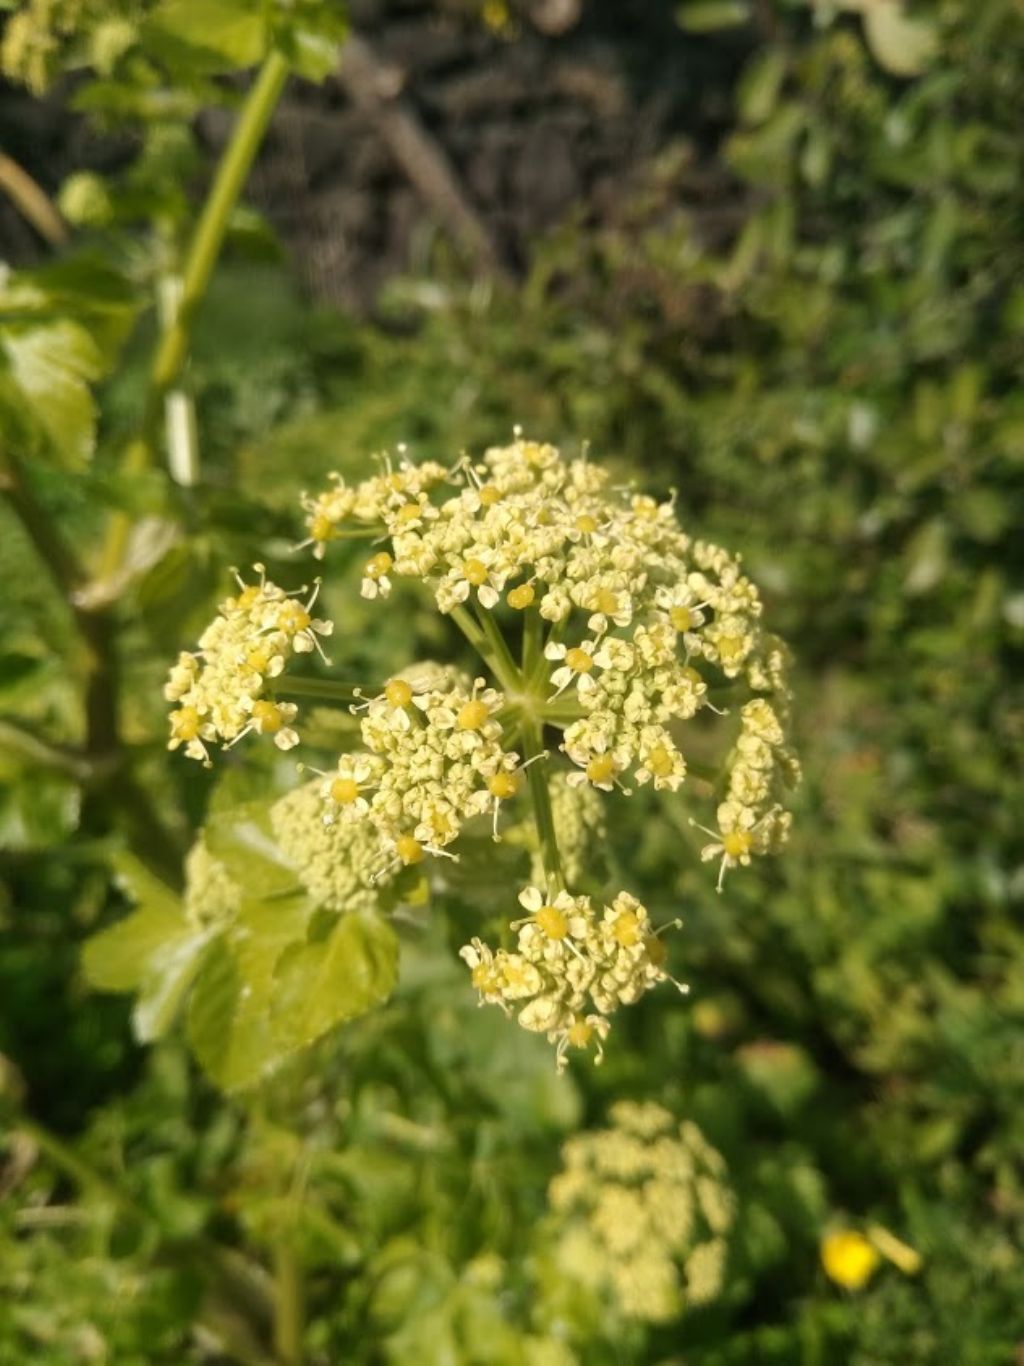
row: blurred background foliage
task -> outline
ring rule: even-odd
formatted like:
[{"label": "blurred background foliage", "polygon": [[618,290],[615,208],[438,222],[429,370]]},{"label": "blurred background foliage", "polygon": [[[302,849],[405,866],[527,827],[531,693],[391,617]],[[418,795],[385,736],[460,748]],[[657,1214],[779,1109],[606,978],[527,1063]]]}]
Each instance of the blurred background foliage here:
[{"label": "blurred background foliage", "polygon": [[[200,112],[240,104],[244,71],[276,47],[307,82],[332,70],[343,21],[332,5],[267,6],[163,4],[31,0],[6,18],[4,68],[38,97],[68,70],[62,97],[116,143],[111,165],[64,178],[55,249],[0,279],[0,404],[9,504],[0,503],[0,898],[4,1148],[0,1180],[0,1363],[272,1361],[274,1280],[304,1268],[308,1360],[408,1363],[1017,1363],[1024,1348],[1024,1004],[1022,723],[1024,367],[1024,13],[1016,0],[686,1],[651,25],[715,80],[696,139],[681,113],[605,213],[565,214],[496,273],[436,233],[360,314],[311,300],[286,245],[253,209],[237,208],[195,329],[183,390],[199,430],[200,483],[167,479],[159,461],[125,470],[157,331],[152,300],[180,267],[209,153],[196,132]],[[555,1078],[546,1048],[475,1004],[452,945],[509,910],[470,866],[440,912],[403,928],[401,981],[390,1005],[326,1038],[255,1104],[222,1100],[173,1035],[145,1053],[132,1043],[127,1003],[88,991],[78,962],[82,940],[125,913],[125,849],[180,880],[180,857],[209,811],[288,783],[287,768],[249,755],[211,777],[165,755],[161,681],[169,660],[209,618],[231,566],[261,559],[292,583],[297,493],[401,440],[426,459],[503,440],[514,423],[677,493],[684,524],[741,551],[798,663],[795,717],[806,773],[791,847],[773,865],[731,875],[720,898],[699,862],[684,808],[611,802],[607,856],[659,919],[685,918],[672,957],[692,996],[648,1000],[619,1025],[604,1068]],[[564,1138],[622,1096],[655,1099],[697,1122],[728,1163],[738,1218],[723,1295],[656,1330],[611,1319],[565,1294],[544,1248],[545,1190]],[[353,593],[354,558],[341,551],[325,589],[348,673],[373,678],[441,646],[430,614],[376,609]],[[830,1283],[818,1255],[830,1229],[881,1225],[921,1255],[916,1275],[886,1263],[857,1291]],[[548,6],[469,4],[431,7],[469,43],[515,49]],[[31,509],[59,528],[81,565],[40,562]],[[133,529],[114,571],[96,548],[118,515]]]}]

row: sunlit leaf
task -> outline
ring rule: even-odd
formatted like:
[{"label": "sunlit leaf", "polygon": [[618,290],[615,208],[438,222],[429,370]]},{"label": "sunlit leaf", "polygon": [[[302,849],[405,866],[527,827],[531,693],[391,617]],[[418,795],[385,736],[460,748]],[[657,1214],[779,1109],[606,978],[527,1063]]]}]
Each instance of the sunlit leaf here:
[{"label": "sunlit leaf", "polygon": [[188,1022],[189,1041],[201,1065],[222,1089],[230,1091],[248,1087],[274,1068],[293,1046],[289,1040],[281,1040],[271,1026],[271,1012],[276,993],[274,974],[280,958],[289,947],[303,942],[312,908],[306,899],[296,898],[273,903],[245,905],[225,936],[217,942],[205,959],[191,998]]},{"label": "sunlit leaf", "polygon": [[78,324],[67,319],[43,323],[0,320],[0,385],[5,384],[20,395],[61,460],[70,466],[86,462],[94,451],[96,409],[89,386],[102,374],[99,351],[88,332]]},{"label": "sunlit leaf", "polygon": [[181,945],[195,937],[197,932],[184,917],[180,907],[170,908],[156,904],[147,904],[132,912],[123,919],[89,939],[83,949],[82,964],[87,979],[91,985],[101,990],[121,992],[138,990],[143,987],[157,955],[161,953],[173,955]]},{"label": "sunlit leaf", "polygon": [[271,829],[268,803],[252,802],[225,812],[215,814],[206,825],[206,844],[210,853],[223,864],[230,877],[251,897],[265,897],[295,889],[298,880],[295,871],[285,860],[278,848]]},{"label": "sunlit leaf", "polygon": [[275,1035],[285,1047],[305,1047],[343,1021],[358,1017],[388,998],[397,979],[398,944],[393,930],[381,917],[352,914],[341,917],[325,940],[288,950],[278,967],[274,1019]]},{"label": "sunlit leaf", "polygon": [[266,53],[269,30],[263,6],[248,0],[165,0],[151,13],[146,27],[148,36],[164,34],[177,41],[216,55],[228,68],[245,68],[257,64]]}]

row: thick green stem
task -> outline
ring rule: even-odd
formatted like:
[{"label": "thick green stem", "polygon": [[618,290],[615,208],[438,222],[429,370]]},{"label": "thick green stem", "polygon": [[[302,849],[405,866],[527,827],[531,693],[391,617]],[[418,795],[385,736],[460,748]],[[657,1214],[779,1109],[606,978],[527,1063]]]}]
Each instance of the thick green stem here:
[{"label": "thick green stem", "polygon": [[[123,473],[139,473],[151,463],[165,396],[174,388],[186,363],[195,316],[205,295],[226,234],[230,215],[237,201],[283,89],[289,70],[285,56],[275,50],[267,57],[247,97],[205,203],[187,255],[181,283],[181,294],[169,326],[163,332],[151,368],[140,436],[126,449]],[[129,515],[119,512],[111,518],[97,574],[101,580],[115,574],[123,559],[132,525]]]},{"label": "thick green stem", "polygon": [[490,612],[481,608],[477,613],[477,617],[492,653],[493,665],[497,677],[506,691],[517,691],[523,686],[523,678],[509,648],[504,636]]},{"label": "thick green stem", "polygon": [[[465,607],[458,606],[451,611],[450,616],[494,674],[501,687],[509,694],[518,694],[521,687],[521,678],[503,640],[504,655],[496,649],[492,638]],[[493,630],[498,631],[492,622]]]},{"label": "thick green stem", "polygon": [[524,712],[521,718],[520,731],[524,754],[528,764],[526,771],[543,866],[549,886],[549,894],[555,894],[565,886],[545,768],[545,762],[540,723],[532,713]]},{"label": "thick green stem", "polygon": [[221,161],[193,237],[182,278],[181,296],[171,325],[164,333],[152,366],[150,377],[151,402],[158,400],[176,383],[187,357],[195,313],[205,294],[226,233],[230,215],[240,194],[286,82],[289,68],[284,56],[275,49],[266,59],[249,93],[230,142]]},{"label": "thick green stem", "polygon": [[275,1293],[274,1347],[283,1366],[300,1366],[303,1354],[304,1296],[301,1259],[287,1232],[274,1251]]},{"label": "thick green stem", "polygon": [[523,628],[522,661],[522,676],[527,680],[531,679],[541,654],[543,623],[538,610],[532,607],[525,610]]}]

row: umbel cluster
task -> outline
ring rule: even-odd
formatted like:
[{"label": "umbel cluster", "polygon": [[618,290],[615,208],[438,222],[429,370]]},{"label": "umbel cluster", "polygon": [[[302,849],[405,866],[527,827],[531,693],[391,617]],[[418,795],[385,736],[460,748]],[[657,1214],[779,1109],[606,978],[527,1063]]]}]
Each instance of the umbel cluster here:
[{"label": "umbel cluster", "polygon": [[[504,805],[523,797],[536,830],[536,883],[518,897],[527,917],[512,923],[516,948],[492,950],[477,937],[462,951],[482,1000],[495,1003],[555,1043],[560,1065],[568,1048],[602,1047],[613,1012],[667,978],[664,950],[644,908],[625,890],[598,909],[565,878],[579,869],[578,851],[560,848],[558,825],[586,833],[599,793],[676,792],[687,782],[686,731],[705,732],[708,715],[736,719],[717,778],[719,799],[701,856],[718,864],[718,888],[728,870],[781,847],[790,829],[784,794],[799,778],[798,763],[787,743],[786,649],[763,625],[760,595],[734,555],[681,529],[672,498],[662,502],[614,483],[608,471],[586,457],[567,459],[553,446],[517,437],[511,444],[445,465],[378,456],[376,474],[354,485],[336,475],[320,494],[302,496],[308,537],[301,545],[321,560],[339,540],[367,542],[360,592],[385,608],[396,579],[416,579],[480,657],[473,676],[433,663],[414,663],[378,686],[354,691],[349,703],[359,718],[361,748],[344,752],[304,790],[304,830],[321,831],[325,848],[308,850],[311,862],[351,860],[359,866],[340,880],[359,888],[360,898],[407,866],[433,858],[458,858],[458,840],[468,821],[487,816],[500,839]],[[320,655],[334,624],[314,616],[317,588],[289,595],[257,568],[259,578],[226,600],[194,651],[180,654],[164,691],[172,704],[170,746],[208,765],[213,746],[232,746],[249,734],[269,735],[282,750],[301,744],[301,718],[289,695],[288,672],[298,655]]]}]

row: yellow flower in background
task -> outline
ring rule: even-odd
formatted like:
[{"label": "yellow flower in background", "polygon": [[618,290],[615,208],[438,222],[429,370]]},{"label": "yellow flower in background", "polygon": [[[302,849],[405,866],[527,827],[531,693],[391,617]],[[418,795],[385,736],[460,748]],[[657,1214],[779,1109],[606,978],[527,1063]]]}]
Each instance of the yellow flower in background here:
[{"label": "yellow flower in background", "polygon": [[821,1246],[821,1259],[826,1273],[832,1281],[847,1290],[855,1291],[864,1287],[875,1271],[880,1260],[879,1253],[869,1240],[860,1233],[850,1230],[843,1230],[828,1234],[823,1238]]}]

